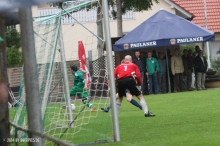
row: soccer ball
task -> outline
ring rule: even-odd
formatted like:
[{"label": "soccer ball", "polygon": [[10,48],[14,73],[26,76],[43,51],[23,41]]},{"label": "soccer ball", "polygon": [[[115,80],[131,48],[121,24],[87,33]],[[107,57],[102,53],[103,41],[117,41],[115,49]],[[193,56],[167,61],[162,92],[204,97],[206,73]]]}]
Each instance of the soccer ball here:
[{"label": "soccer ball", "polygon": [[71,104],[72,111],[73,110],[77,109],[76,108],[74,104]]}]

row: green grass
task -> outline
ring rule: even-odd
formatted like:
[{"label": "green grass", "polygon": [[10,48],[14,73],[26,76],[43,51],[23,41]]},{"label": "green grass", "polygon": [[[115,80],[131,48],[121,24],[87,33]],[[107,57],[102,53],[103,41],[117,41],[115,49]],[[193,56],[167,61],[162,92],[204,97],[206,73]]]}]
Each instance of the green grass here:
[{"label": "green grass", "polygon": [[[119,116],[119,120],[120,134],[121,138],[120,142],[101,144],[97,144],[100,146],[143,146],[147,145],[152,146],[213,146],[220,144],[220,134],[219,136],[220,127],[219,123],[220,119],[219,113],[220,93],[220,89],[211,89],[213,90],[187,92],[167,94],[157,95],[145,96],[150,111],[157,115],[156,117],[150,118],[145,118],[143,112],[129,103],[124,98]],[[78,143],[85,143],[90,141],[94,138],[97,139],[99,134],[103,137],[104,131],[107,131],[106,138],[111,139],[111,126],[106,128],[105,121],[109,126],[111,121],[110,114],[103,113],[99,110],[97,118],[91,119],[90,123],[84,126],[78,134],[74,137],[74,141]],[[59,134],[59,130],[54,132]],[[67,137],[68,140],[73,137]],[[91,133],[88,135],[84,134],[86,133]],[[70,129],[69,133],[71,133]]]},{"label": "green grass", "polygon": [[124,102],[119,116],[119,120],[121,141],[116,143],[101,144],[104,146],[146,146],[144,145],[153,146],[214,146],[220,144],[220,134],[219,136],[220,127],[219,123],[220,119],[219,113],[220,113],[219,105],[220,99],[220,89],[215,89],[213,90],[188,92],[180,93],[165,94],[159,95],[145,96],[150,110],[157,115],[153,118],[145,118],[142,112],[137,110],[128,103]]},{"label": "green grass", "polygon": [[[84,111],[80,114],[75,122],[73,127],[68,129],[68,130],[63,136],[61,140],[65,140],[71,143],[78,144],[93,143],[96,141],[112,141],[112,120],[110,114],[107,114],[101,111],[98,111],[91,113],[89,108],[87,106]],[[43,124],[45,134],[49,135],[56,138],[60,138],[60,136],[65,130],[68,126],[68,117],[66,113],[66,109],[63,109],[62,106],[66,104],[64,102],[62,103],[51,104],[47,105],[47,107],[46,112]],[[99,109],[104,106],[100,106],[103,105],[108,104],[109,99],[105,100],[104,99],[100,100],[96,100],[90,101]],[[81,102],[76,102],[75,104],[77,108],[73,111],[73,117],[75,117],[83,107],[85,105]],[[11,110],[10,108],[10,118],[12,122],[13,120],[14,114],[16,110],[16,108],[12,108]],[[19,143],[19,145],[23,146],[27,146],[26,145],[25,143]],[[46,145],[52,145],[52,143],[48,144],[48,140]]]}]

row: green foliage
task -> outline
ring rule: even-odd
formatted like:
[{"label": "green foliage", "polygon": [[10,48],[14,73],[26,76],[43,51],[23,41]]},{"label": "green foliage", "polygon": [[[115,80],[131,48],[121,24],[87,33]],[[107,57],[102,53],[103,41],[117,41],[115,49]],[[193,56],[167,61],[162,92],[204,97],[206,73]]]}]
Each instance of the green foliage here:
[{"label": "green foliage", "polygon": [[184,49],[191,50],[192,50],[193,53],[195,49],[195,45],[193,44],[183,44],[181,45],[180,46],[180,53],[182,56],[183,52]]},{"label": "green foliage", "polygon": [[8,48],[6,49],[7,59],[7,67],[15,67],[22,66],[22,55],[20,51],[14,46],[10,47],[12,48]]},{"label": "green foliage", "polygon": [[62,4],[62,2],[58,2],[56,3],[50,3],[50,7],[57,7],[61,9],[62,7],[63,2]]},{"label": "green foliage", "polygon": [[6,33],[6,46],[9,48],[13,47],[13,46],[18,49],[21,45],[20,38],[20,33],[15,29],[14,29],[10,30],[10,31]]},{"label": "green foliage", "polygon": [[220,54],[220,46],[219,49],[217,52],[217,54]]},{"label": "green foliage", "polygon": [[20,33],[15,29],[13,29],[11,30],[6,33],[6,45],[7,47],[6,51],[7,57],[7,67],[15,67],[22,66],[22,55],[20,51],[19,50],[20,45],[21,47],[20,37]]},{"label": "green foliage", "polygon": [[[131,10],[137,11],[138,12],[151,9],[151,8],[153,5],[153,1],[157,3],[159,3],[159,1],[157,0],[121,0],[121,4],[122,2],[121,8],[122,14],[126,13],[126,11]],[[68,5],[65,3],[59,2],[57,3],[50,3],[50,6],[53,7],[57,7],[61,9],[62,9],[63,5],[63,4]],[[110,6],[112,7],[115,8],[116,4],[116,0],[108,0],[109,7]],[[113,17],[113,19],[117,19],[116,14],[117,16],[117,11],[118,10],[114,9],[111,12],[111,13]],[[87,7],[88,10],[92,8],[88,7]],[[100,2],[101,4],[101,0],[100,0]]]},{"label": "green foliage", "polygon": [[[216,58],[218,59],[212,60],[212,68],[216,71],[219,76],[220,74],[220,57]],[[218,49],[217,54],[220,54],[220,47],[219,50]]]},{"label": "green foliage", "polygon": [[153,1],[157,3],[159,3],[159,1],[157,0],[122,0],[122,6],[127,10],[129,10],[134,9],[134,10],[139,12],[144,10],[148,10],[151,9],[152,5],[153,7]]},{"label": "green foliage", "polygon": [[216,71],[219,76],[220,74],[220,57],[216,58],[218,59],[212,61],[212,68]]},{"label": "green foliage", "polygon": [[[131,10],[137,11],[138,12],[151,9],[151,8],[153,5],[153,4],[152,0],[121,0],[122,4],[121,8],[122,12],[122,14],[126,13],[126,11]],[[109,6],[114,7],[116,4],[116,0],[110,0],[108,1],[109,5]],[[116,19],[117,11],[118,10],[113,9],[111,13],[113,17],[113,19]],[[159,1],[157,0],[153,0],[154,2],[159,3]]]}]

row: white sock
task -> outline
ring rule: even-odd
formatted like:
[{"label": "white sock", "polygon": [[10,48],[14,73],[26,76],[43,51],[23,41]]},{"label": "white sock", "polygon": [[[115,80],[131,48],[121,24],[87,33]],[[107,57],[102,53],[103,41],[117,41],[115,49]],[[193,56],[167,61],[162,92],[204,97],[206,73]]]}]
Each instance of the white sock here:
[{"label": "white sock", "polygon": [[117,102],[116,101],[117,107],[117,113],[119,114],[121,106],[121,103]]},{"label": "white sock", "polygon": [[141,105],[143,110],[145,114],[148,113],[148,108],[144,98],[143,97],[140,101],[140,105]]}]

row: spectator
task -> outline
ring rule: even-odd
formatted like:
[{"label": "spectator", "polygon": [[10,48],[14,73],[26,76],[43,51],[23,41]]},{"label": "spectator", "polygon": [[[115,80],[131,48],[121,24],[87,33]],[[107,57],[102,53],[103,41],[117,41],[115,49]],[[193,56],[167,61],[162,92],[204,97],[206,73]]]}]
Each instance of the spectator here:
[{"label": "spectator", "polygon": [[174,77],[172,73],[171,66],[171,59],[172,55],[170,53],[170,49],[167,49],[167,54],[166,59],[168,59],[169,75],[170,79],[171,92],[175,91],[174,90],[174,83],[173,85],[174,81]]},{"label": "spectator", "polygon": [[[201,50],[199,46],[197,44],[195,47],[195,53],[194,51],[193,56],[194,62],[193,63],[195,67],[195,59],[198,55],[199,54],[199,50]],[[198,90],[197,79],[197,73],[195,69],[195,81],[197,90]]]},{"label": "spectator", "polygon": [[152,57],[153,57],[157,59],[158,59],[157,52],[154,50],[152,50]]},{"label": "spectator", "polygon": [[153,90],[153,86],[154,84],[155,94],[158,94],[159,93],[158,88],[157,72],[159,69],[159,67],[158,62],[156,58],[152,57],[152,52],[148,52],[147,56],[148,58],[146,60],[146,76],[149,77],[150,94],[154,93]]},{"label": "spectator", "polygon": [[[158,59],[158,55],[156,51],[154,50],[152,50],[152,57],[156,58],[157,59]],[[152,90],[155,95],[156,93],[155,92],[155,88],[153,83]],[[159,93],[159,90],[158,91]]]},{"label": "spectator", "polygon": [[205,57],[204,55],[203,57],[203,51],[201,50],[199,50],[199,54],[195,59],[195,72],[197,73],[196,77],[197,76],[196,80],[197,84],[197,89],[200,90],[206,90],[205,85],[205,76],[207,68],[208,64],[207,66],[207,61]]},{"label": "spectator", "polygon": [[164,58],[164,54],[165,53],[161,52],[159,54],[158,64],[159,64],[158,76],[158,80],[159,92],[164,93],[168,92],[167,91],[166,86],[167,86],[166,79],[166,72],[167,68],[166,59]]},{"label": "spectator", "polygon": [[[140,54],[141,58],[143,58],[145,60],[147,55],[146,54],[145,52],[141,52],[141,56]],[[145,61],[144,62],[145,64]]]},{"label": "spectator", "polygon": [[193,54],[194,59],[198,56],[199,52],[199,50],[201,50],[199,46],[197,44],[195,47],[195,52]]},{"label": "spectator", "polygon": [[141,74],[142,81],[141,88],[142,94],[146,93],[145,92],[145,87],[144,80],[145,82],[144,77],[145,70],[144,63],[144,59],[140,57],[140,51],[135,51],[135,58],[133,59],[133,63],[137,65],[139,70]]},{"label": "spectator", "polygon": [[192,71],[192,82],[191,87],[194,91],[195,83],[195,79],[194,66],[194,59],[192,55],[192,50],[188,50],[188,54],[189,58],[192,63],[193,68]]},{"label": "spectator", "polygon": [[[149,77],[148,76],[146,77],[145,75],[145,82],[146,80],[145,85],[145,92],[148,96],[150,93],[150,88],[149,81]],[[145,65],[144,63],[145,69],[145,73],[146,71],[146,62],[147,54],[149,53],[145,53],[144,57],[145,55],[144,60],[145,58]]]},{"label": "spectator", "polygon": [[179,49],[175,48],[174,54],[171,59],[171,67],[172,73],[174,76],[174,92],[179,92],[183,90],[182,85],[183,79],[182,74],[184,70],[182,59],[179,53]]},{"label": "spectator", "polygon": [[184,83],[183,81],[184,87],[183,86],[184,90],[192,91],[191,85],[192,83],[192,75],[193,67],[192,62],[189,56],[188,55],[188,50],[186,49],[184,49],[182,57],[183,65],[184,66],[183,79]]}]

